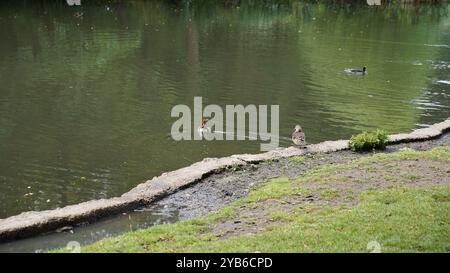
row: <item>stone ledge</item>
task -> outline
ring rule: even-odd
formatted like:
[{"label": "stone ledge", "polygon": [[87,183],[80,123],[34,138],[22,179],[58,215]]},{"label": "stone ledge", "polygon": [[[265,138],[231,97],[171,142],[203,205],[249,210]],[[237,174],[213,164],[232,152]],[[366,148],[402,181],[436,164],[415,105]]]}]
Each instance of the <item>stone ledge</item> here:
[{"label": "stone ledge", "polygon": [[415,130],[410,133],[406,134],[397,134],[389,136],[389,144],[403,143],[408,142],[420,141],[429,140],[440,136],[444,133],[450,130],[450,117],[444,121],[439,123],[434,124],[429,127]]}]

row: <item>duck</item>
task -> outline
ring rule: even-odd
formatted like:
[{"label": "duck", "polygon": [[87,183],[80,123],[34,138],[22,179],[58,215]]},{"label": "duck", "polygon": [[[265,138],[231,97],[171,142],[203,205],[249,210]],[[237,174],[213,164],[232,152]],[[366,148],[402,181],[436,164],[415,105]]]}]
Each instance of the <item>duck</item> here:
[{"label": "duck", "polygon": [[350,74],[360,75],[364,75],[367,74],[367,67],[365,66],[361,68],[346,68],[344,71]]},{"label": "duck", "polygon": [[306,138],[304,133],[302,130],[301,126],[297,124],[294,128],[294,132],[292,134],[292,140],[295,145],[300,147],[305,148],[307,143],[306,142]]},{"label": "duck", "polygon": [[207,128],[207,123],[209,120],[205,118],[203,118],[201,122],[201,126],[197,129],[198,134],[202,137],[205,134],[210,132],[210,128],[208,126]]}]

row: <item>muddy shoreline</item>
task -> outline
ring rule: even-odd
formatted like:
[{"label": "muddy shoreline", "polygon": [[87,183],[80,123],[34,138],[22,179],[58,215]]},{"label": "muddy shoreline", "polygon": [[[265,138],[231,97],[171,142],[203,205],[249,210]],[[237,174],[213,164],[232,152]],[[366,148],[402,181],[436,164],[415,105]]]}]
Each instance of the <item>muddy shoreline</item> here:
[{"label": "muddy shoreline", "polygon": [[[307,149],[299,149],[292,147],[254,155],[249,154],[237,155],[215,159],[205,159],[190,166],[171,172],[163,174],[139,185],[121,196],[109,199],[94,200],[53,210],[34,212],[25,212],[19,215],[0,220],[0,243],[52,231],[65,226],[74,226],[88,222],[92,222],[100,218],[136,209],[145,210],[155,205],[169,206],[173,208],[173,204],[179,204],[180,219],[200,215],[219,208],[237,199],[246,195],[250,187],[256,186],[273,177],[298,175],[302,171],[325,164],[343,163],[370,154],[357,154],[347,150],[347,140],[338,140],[309,145]],[[416,130],[408,134],[398,134],[390,136],[387,152],[395,151],[403,147],[410,147],[416,149],[427,149],[439,145],[448,145],[450,141],[448,132],[450,128],[450,118],[443,122],[435,124],[427,128]],[[289,157],[305,154],[306,158],[301,164],[293,164]]]}]

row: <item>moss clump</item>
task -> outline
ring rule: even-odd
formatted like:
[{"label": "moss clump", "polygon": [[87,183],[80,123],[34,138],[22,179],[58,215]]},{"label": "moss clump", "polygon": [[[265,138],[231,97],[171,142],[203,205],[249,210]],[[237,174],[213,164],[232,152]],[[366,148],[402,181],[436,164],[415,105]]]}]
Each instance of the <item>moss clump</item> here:
[{"label": "moss clump", "polygon": [[349,148],[353,151],[360,152],[367,151],[371,151],[377,149],[383,149],[386,147],[388,140],[388,135],[385,131],[377,129],[377,130],[370,132],[365,131],[357,135],[352,136],[349,142]]}]

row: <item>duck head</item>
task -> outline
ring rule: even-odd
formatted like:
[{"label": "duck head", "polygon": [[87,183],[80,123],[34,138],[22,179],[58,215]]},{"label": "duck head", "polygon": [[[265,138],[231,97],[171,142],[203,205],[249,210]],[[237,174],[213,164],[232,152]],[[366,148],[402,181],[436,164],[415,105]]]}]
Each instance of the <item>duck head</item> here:
[{"label": "duck head", "polygon": [[300,125],[296,125],[294,129],[294,132],[301,132],[302,130],[301,126]]},{"label": "duck head", "polygon": [[363,73],[366,73],[367,71],[367,67],[365,65],[363,68]]},{"label": "duck head", "polygon": [[209,120],[204,118],[203,118],[201,122],[201,128],[205,128],[207,123]]}]

